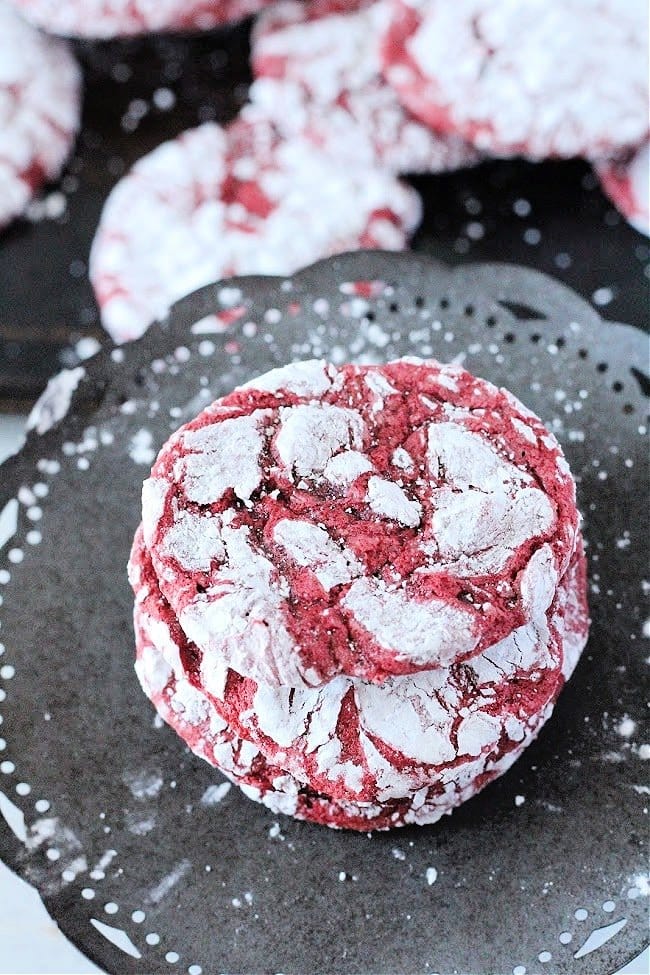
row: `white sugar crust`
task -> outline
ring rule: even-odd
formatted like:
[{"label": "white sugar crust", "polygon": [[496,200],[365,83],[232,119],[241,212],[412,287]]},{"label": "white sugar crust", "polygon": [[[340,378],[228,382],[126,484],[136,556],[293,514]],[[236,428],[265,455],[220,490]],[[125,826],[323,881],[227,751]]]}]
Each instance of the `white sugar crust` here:
[{"label": "white sugar crust", "polygon": [[[305,133],[282,139],[276,124],[259,111],[253,117],[241,118],[225,129],[211,122],[189,130],[140,159],[108,196],[91,250],[89,272],[102,314],[102,323],[117,342],[137,338],[155,320],[164,317],[174,301],[209,283],[236,274],[284,275],[322,257],[363,246],[400,251],[419,221],[421,209],[418,194],[385,170],[356,163],[343,165],[334,145],[327,151]],[[243,200],[228,201],[226,194],[232,175],[254,184],[267,202],[262,211],[245,207]]]},{"label": "white sugar crust", "polygon": [[0,228],[22,213],[38,185],[32,186],[58,177],[72,145],[79,126],[81,90],[81,73],[69,48],[65,42],[45,36],[23,20],[5,0],[0,0]]},{"label": "white sugar crust", "polygon": [[360,476],[373,470],[373,464],[361,451],[345,449],[331,457],[327,462],[323,470],[323,476],[330,483],[335,486],[346,489]]},{"label": "white sugar crust", "polygon": [[175,477],[184,481],[186,498],[199,504],[206,504],[219,501],[225,492],[231,488],[240,500],[248,500],[261,483],[262,473],[259,464],[259,456],[264,443],[262,427],[271,414],[266,410],[256,410],[251,415],[229,418],[199,429],[187,431],[182,438],[187,453],[177,461],[174,471]]},{"label": "white sugar crust", "polygon": [[420,523],[422,512],[422,505],[416,500],[410,499],[402,488],[396,483],[373,475],[368,482],[367,500],[371,509],[379,515],[394,520],[407,527],[416,528]]},{"label": "white sugar crust", "polygon": [[274,444],[279,459],[289,475],[297,479],[322,475],[331,459],[341,451],[362,448],[364,435],[364,422],[359,413],[351,409],[325,404],[315,404],[280,408],[280,425]]},{"label": "white sugar crust", "polygon": [[309,568],[327,592],[333,587],[349,582],[363,572],[364,567],[349,549],[336,543],[324,528],[304,521],[283,519],[276,523],[273,534],[274,540],[298,566]]},{"label": "white sugar crust", "polygon": [[528,540],[550,532],[556,521],[555,509],[547,495],[535,485],[532,477],[505,459],[480,434],[472,432],[453,422],[430,424],[428,432],[428,459],[431,478],[444,478],[444,486],[432,489],[431,549],[442,564],[453,564],[455,573],[461,576],[497,573],[504,569],[513,552]]},{"label": "white sugar crust", "polygon": [[[221,682],[223,666],[228,665],[240,673],[255,673],[260,680],[292,686],[303,683],[305,679],[295,645],[286,628],[283,607],[288,591],[272,563],[253,548],[247,527],[233,529],[225,524],[222,529],[222,539],[225,549],[224,563],[213,572],[211,585],[205,593],[198,594],[179,614],[179,621],[188,638],[204,649],[206,665],[220,668],[216,679]],[[203,674],[206,686],[210,687],[210,673]]]},{"label": "white sugar crust", "polygon": [[[447,113],[454,128],[471,138],[478,149],[498,154],[526,154],[532,158],[584,155],[592,158],[642,142],[648,132],[647,83],[648,7],[646,0],[572,0],[558,5],[542,0],[501,0],[497,4],[479,0],[402,0],[422,18],[419,26],[406,42],[406,52],[421,75],[431,83],[428,90],[433,104]],[[386,73],[404,92],[414,83],[407,64],[387,65]]]},{"label": "white sugar crust", "polygon": [[273,392],[277,391],[294,393],[299,396],[318,398],[328,391],[332,385],[331,374],[334,370],[323,360],[308,360],[292,363],[269,371],[261,376],[257,377],[242,385],[240,389],[252,389]]},{"label": "white sugar crust", "polygon": [[340,604],[349,618],[371,636],[379,646],[394,652],[397,661],[420,667],[444,666],[460,656],[470,653],[479,643],[479,635],[475,628],[473,615],[457,606],[453,606],[441,599],[430,599],[424,604],[397,588],[390,589],[380,580],[372,578],[360,578],[351,585]]}]

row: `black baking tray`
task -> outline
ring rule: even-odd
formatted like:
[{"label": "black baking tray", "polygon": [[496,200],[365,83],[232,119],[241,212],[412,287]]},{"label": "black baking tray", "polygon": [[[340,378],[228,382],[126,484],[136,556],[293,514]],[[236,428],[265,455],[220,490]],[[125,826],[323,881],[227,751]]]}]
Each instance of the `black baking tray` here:
[{"label": "black baking tray", "polygon": [[[83,123],[78,142],[62,180],[50,190],[64,195],[66,207],[60,218],[34,221],[19,220],[0,235],[0,409],[25,409],[55,370],[78,361],[77,341],[84,336],[104,337],[87,274],[88,253],[104,201],[111,187],[137,158],[185,129],[207,120],[230,121],[245,101],[250,78],[248,63],[249,22],[231,28],[191,37],[163,37],[99,43],[78,42],[74,44],[85,74]],[[533,164],[517,161],[493,162],[449,175],[412,179],[424,199],[425,217],[412,248],[453,264],[479,260],[518,262],[551,273],[591,301],[594,295],[609,318],[645,327],[648,322],[647,271],[650,253],[647,240],[627,225],[602,194],[588,164],[578,161]],[[173,108],[159,108],[154,94],[162,88],[174,93]]]}]

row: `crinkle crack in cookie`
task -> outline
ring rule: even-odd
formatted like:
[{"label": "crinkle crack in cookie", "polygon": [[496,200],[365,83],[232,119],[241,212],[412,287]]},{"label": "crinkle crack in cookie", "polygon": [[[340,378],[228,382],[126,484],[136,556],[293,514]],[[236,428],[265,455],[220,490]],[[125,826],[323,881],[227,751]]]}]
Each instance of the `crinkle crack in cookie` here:
[{"label": "crinkle crack in cookie", "polygon": [[109,38],[165,31],[186,31],[205,30],[245,18],[261,9],[271,0],[62,0],[11,0],[14,6],[32,22],[50,32],[72,37]]},{"label": "crinkle crack in cookie", "polygon": [[[143,688],[162,716],[200,757],[219,768],[249,796],[275,811],[336,827],[365,830],[435,822],[511,766],[551,714],[555,697],[575,666],[587,636],[584,559],[580,547],[561,583],[545,633],[527,628],[466,664],[430,674],[392,679],[382,687],[351,679],[342,689],[340,677],[320,691],[284,689],[280,692],[252,685],[258,725],[270,724],[279,731],[280,742],[271,743],[265,734],[261,745],[233,730],[251,718],[251,703],[245,695],[231,703],[237,718],[231,725],[197,679],[198,650],[188,641],[160,592],[140,530],[130,561],[130,578],[135,591],[136,669]],[[296,764],[296,740],[303,746],[301,776],[286,770]],[[277,761],[268,759],[273,750]]]},{"label": "crinkle crack in cookie", "polygon": [[646,142],[643,146],[622,160],[614,160],[597,164],[596,169],[603,190],[632,226],[645,235],[650,237],[650,142]]},{"label": "crinkle crack in cookie", "polygon": [[339,159],[305,136],[283,139],[275,125],[265,118],[252,121],[240,119],[225,129],[210,122],[166,143],[140,160],[112,191],[104,208],[90,256],[90,274],[102,315],[103,324],[117,342],[138,337],[154,319],[164,316],[173,302],[197,288],[227,276],[241,274],[287,274],[304,265],[331,254],[360,248],[403,249],[421,214],[419,195],[383,170],[359,165],[341,166]]},{"label": "crinkle crack in cookie", "polygon": [[619,149],[638,145],[648,134],[647,50],[648,42],[648,6],[646,0],[568,0],[562,3],[532,0],[393,0],[393,19],[383,44],[384,73],[408,109],[437,131],[455,132],[482,150],[497,156],[522,155],[535,159],[581,155],[591,159],[611,155]]},{"label": "crinkle crack in cookie", "polygon": [[163,448],[143,489],[143,533],[163,593],[186,635],[209,660],[270,687],[316,687],[341,673],[380,682],[387,677],[444,667],[471,658],[528,623],[543,620],[577,545],[578,527],[574,483],[558,444],[536,417],[509,393],[454,367],[405,358],[383,366],[333,366],[313,360],[272,371],[219,400],[176,433]]},{"label": "crinkle crack in cookie", "polygon": [[35,192],[47,181],[58,177],[69,153],[79,126],[81,74],[72,54],[65,42],[47,37],[22,20],[4,0],[0,0],[0,229],[22,213]]},{"label": "crinkle crack in cookie", "polygon": [[477,163],[480,157],[465,141],[456,136],[437,136],[402,107],[396,93],[384,80],[381,73],[380,41],[390,18],[390,7],[384,0],[352,10],[333,0],[319,0],[309,3],[287,0],[272,7],[258,19],[253,30],[251,60],[256,79],[248,94],[257,111],[263,110],[288,132],[306,132],[343,158],[364,159],[371,165],[379,163],[394,172],[441,172]]}]

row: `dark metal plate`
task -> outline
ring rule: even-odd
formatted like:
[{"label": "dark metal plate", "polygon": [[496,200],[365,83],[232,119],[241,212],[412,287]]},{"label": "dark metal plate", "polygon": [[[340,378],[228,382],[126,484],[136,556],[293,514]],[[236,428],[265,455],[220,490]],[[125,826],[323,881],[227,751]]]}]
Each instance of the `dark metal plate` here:
[{"label": "dark metal plate", "polygon": [[[289,279],[245,278],[203,289],[182,301],[139,342],[89,360],[67,417],[45,435],[35,436],[0,472],[0,504],[19,508],[17,531],[0,552],[2,729],[0,804],[14,830],[0,820],[0,855],[42,893],[50,913],[78,946],[110,972],[217,972],[386,973],[609,973],[641,951],[647,917],[647,732],[643,683],[647,672],[642,580],[647,548],[647,460],[642,372],[647,364],[647,339],[635,328],[603,322],[584,300],[545,276],[518,267],[477,265],[453,271],[420,257],[361,253],[326,261]],[[508,774],[438,825],[366,837],[277,818],[231,789],[215,806],[201,800],[220,775],[191,755],[172,731],[159,725],[132,672],[131,598],[125,567],[150,452],[206,402],[255,374],[293,358],[386,359],[405,353],[461,359],[472,371],[510,387],[546,420],[562,440],[577,479],[591,566],[592,636],[581,662],[542,735]],[[213,312],[234,304],[243,313],[226,335],[210,334]]]}]

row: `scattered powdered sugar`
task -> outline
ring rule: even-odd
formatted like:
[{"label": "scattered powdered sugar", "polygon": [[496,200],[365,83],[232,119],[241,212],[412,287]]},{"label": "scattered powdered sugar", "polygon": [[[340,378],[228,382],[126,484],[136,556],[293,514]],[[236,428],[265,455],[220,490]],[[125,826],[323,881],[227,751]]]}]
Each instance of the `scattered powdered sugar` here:
[{"label": "scattered powdered sugar", "polygon": [[153,436],[149,430],[142,428],[132,436],[128,453],[131,458],[135,463],[150,466],[155,458],[155,451],[152,446],[153,442]]},{"label": "scattered powdered sugar", "polygon": [[141,770],[136,772],[127,772],[124,776],[124,781],[134,798],[143,800],[155,798],[159,793],[163,785],[163,779],[159,772],[154,772],[145,770]]},{"label": "scattered powdered sugar", "polygon": [[202,805],[212,807],[219,804],[225,797],[231,789],[231,784],[228,782],[224,782],[217,785],[212,785],[207,788],[200,799]]},{"label": "scattered powdered sugar", "polygon": [[44,434],[58,423],[67,414],[74,393],[86,373],[84,367],[80,366],[71,369],[64,369],[49,380],[45,389],[33,407],[27,420],[26,426],[28,430],[34,430],[40,435]]}]

